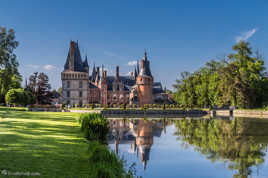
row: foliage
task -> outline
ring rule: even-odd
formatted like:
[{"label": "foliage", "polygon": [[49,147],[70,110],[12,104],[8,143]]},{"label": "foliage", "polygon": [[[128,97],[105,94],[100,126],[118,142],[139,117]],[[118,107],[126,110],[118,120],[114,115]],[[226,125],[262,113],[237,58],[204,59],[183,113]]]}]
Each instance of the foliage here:
[{"label": "foliage", "polygon": [[49,79],[47,75],[44,73],[40,73],[38,76],[38,72],[35,72],[34,74],[30,76],[29,81],[30,81],[30,85],[29,87],[32,93],[34,94],[35,98],[35,103],[38,104],[51,104],[51,100],[53,95],[51,91],[50,92],[51,87],[49,83],[48,84]]},{"label": "foliage", "polygon": [[32,104],[34,102],[34,98],[31,92],[18,88],[20,89],[11,89],[6,93],[5,100],[7,104],[18,105],[25,105]]},{"label": "foliage", "polygon": [[216,106],[228,106],[233,105],[239,108],[255,108],[264,106],[268,99],[268,78],[265,70],[264,63],[261,56],[258,52],[254,55],[253,55],[248,43],[242,41],[232,47],[235,52],[231,54],[227,57],[218,62],[213,60],[209,62],[203,67],[193,73],[185,72],[181,73],[181,79],[176,81],[174,87],[176,91],[174,95],[175,100],[180,106],[189,108],[198,107],[202,107],[204,108]]},{"label": "foliage", "polygon": [[15,56],[14,51],[17,47],[19,43],[15,39],[15,33],[13,29],[11,29],[7,30],[6,28],[2,27],[0,27],[0,103],[4,103],[5,101],[5,96],[7,92],[11,89],[21,88],[20,84],[22,80],[21,76],[18,71],[18,67],[19,65],[16,59],[16,54]]},{"label": "foliage", "polygon": [[109,130],[107,118],[106,120],[101,114],[93,113],[84,113],[86,114],[81,114],[79,121],[81,124],[81,130],[84,134],[85,138],[86,138],[89,140],[96,140],[102,142],[106,142],[106,135],[107,135]]},{"label": "foliage", "polygon": [[105,178],[119,178],[117,177],[127,178],[136,177],[135,172],[131,166],[129,170],[129,171],[126,172],[124,168],[124,164],[123,160],[117,158],[119,157],[114,152],[110,151],[107,145],[100,144],[100,143],[96,141],[93,141],[89,143],[89,153],[90,161],[94,163],[94,170],[92,176],[92,177]]}]

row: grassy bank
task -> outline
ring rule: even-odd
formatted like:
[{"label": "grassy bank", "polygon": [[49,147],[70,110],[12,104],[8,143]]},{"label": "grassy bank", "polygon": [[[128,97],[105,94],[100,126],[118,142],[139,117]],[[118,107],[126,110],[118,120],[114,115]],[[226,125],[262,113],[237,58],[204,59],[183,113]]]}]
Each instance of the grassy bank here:
[{"label": "grassy bank", "polygon": [[[83,136],[80,130],[80,126],[76,120],[80,115],[75,113],[35,112],[19,111],[14,109],[10,110],[6,108],[0,108],[0,175],[3,170],[11,172],[25,172],[40,173],[42,177],[96,177],[96,175],[101,175],[97,172],[101,170],[95,166],[101,166],[104,164],[97,164],[100,159],[104,160],[108,157],[114,157],[106,147],[95,142],[88,142]],[[104,152],[98,152],[99,148],[105,152],[106,156],[101,154]],[[112,169],[112,165],[108,165]]]}]

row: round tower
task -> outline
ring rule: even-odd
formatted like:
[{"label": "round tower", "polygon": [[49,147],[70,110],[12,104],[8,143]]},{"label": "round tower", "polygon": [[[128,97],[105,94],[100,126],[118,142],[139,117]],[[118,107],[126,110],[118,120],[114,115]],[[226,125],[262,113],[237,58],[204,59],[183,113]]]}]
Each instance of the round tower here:
[{"label": "round tower", "polygon": [[137,92],[139,100],[139,104],[140,106],[144,106],[146,104],[152,104],[153,102],[153,86],[154,80],[150,70],[150,63],[147,58],[147,54],[145,50],[144,57],[145,58],[141,60],[141,66],[140,71],[136,79],[137,88]]}]

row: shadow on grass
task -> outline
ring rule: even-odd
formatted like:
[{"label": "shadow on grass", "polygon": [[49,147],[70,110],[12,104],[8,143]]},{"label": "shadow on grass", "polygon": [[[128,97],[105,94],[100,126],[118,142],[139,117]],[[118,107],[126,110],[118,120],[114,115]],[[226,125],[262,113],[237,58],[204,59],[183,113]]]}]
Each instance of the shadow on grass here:
[{"label": "shadow on grass", "polygon": [[0,112],[0,170],[7,170],[11,172],[39,172],[42,177],[90,177],[91,173],[94,169],[88,155],[88,142],[81,136],[79,127],[76,121],[72,117],[73,115],[69,116],[65,114],[41,113],[35,113],[16,111],[10,111],[6,112]]}]

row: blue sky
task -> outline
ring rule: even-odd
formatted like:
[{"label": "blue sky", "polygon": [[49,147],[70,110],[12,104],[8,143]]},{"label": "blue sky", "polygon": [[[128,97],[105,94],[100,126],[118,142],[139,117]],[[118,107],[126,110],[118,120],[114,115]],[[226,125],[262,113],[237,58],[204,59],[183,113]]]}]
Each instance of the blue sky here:
[{"label": "blue sky", "polygon": [[35,71],[42,71],[48,74],[53,88],[57,88],[61,85],[60,76],[68,51],[70,40],[78,40],[82,56],[87,54],[91,68],[94,62],[98,65],[104,64],[110,74],[114,73],[116,64],[120,66],[120,74],[126,74],[133,69],[132,62],[142,58],[145,48],[148,52],[148,56],[151,63],[151,69],[156,81],[161,81],[167,88],[172,89],[172,85],[182,71],[194,71],[213,58],[218,58],[231,52],[231,48],[240,38],[250,42],[254,51],[258,49],[263,56],[267,67],[268,47],[268,0],[250,0],[205,0],[201,1],[193,0],[172,0],[168,1],[148,0],[109,0],[105,1],[67,0],[2,0],[0,7],[0,26],[12,28],[16,31],[16,37],[20,44],[16,51],[20,65],[20,72],[26,78]]}]

